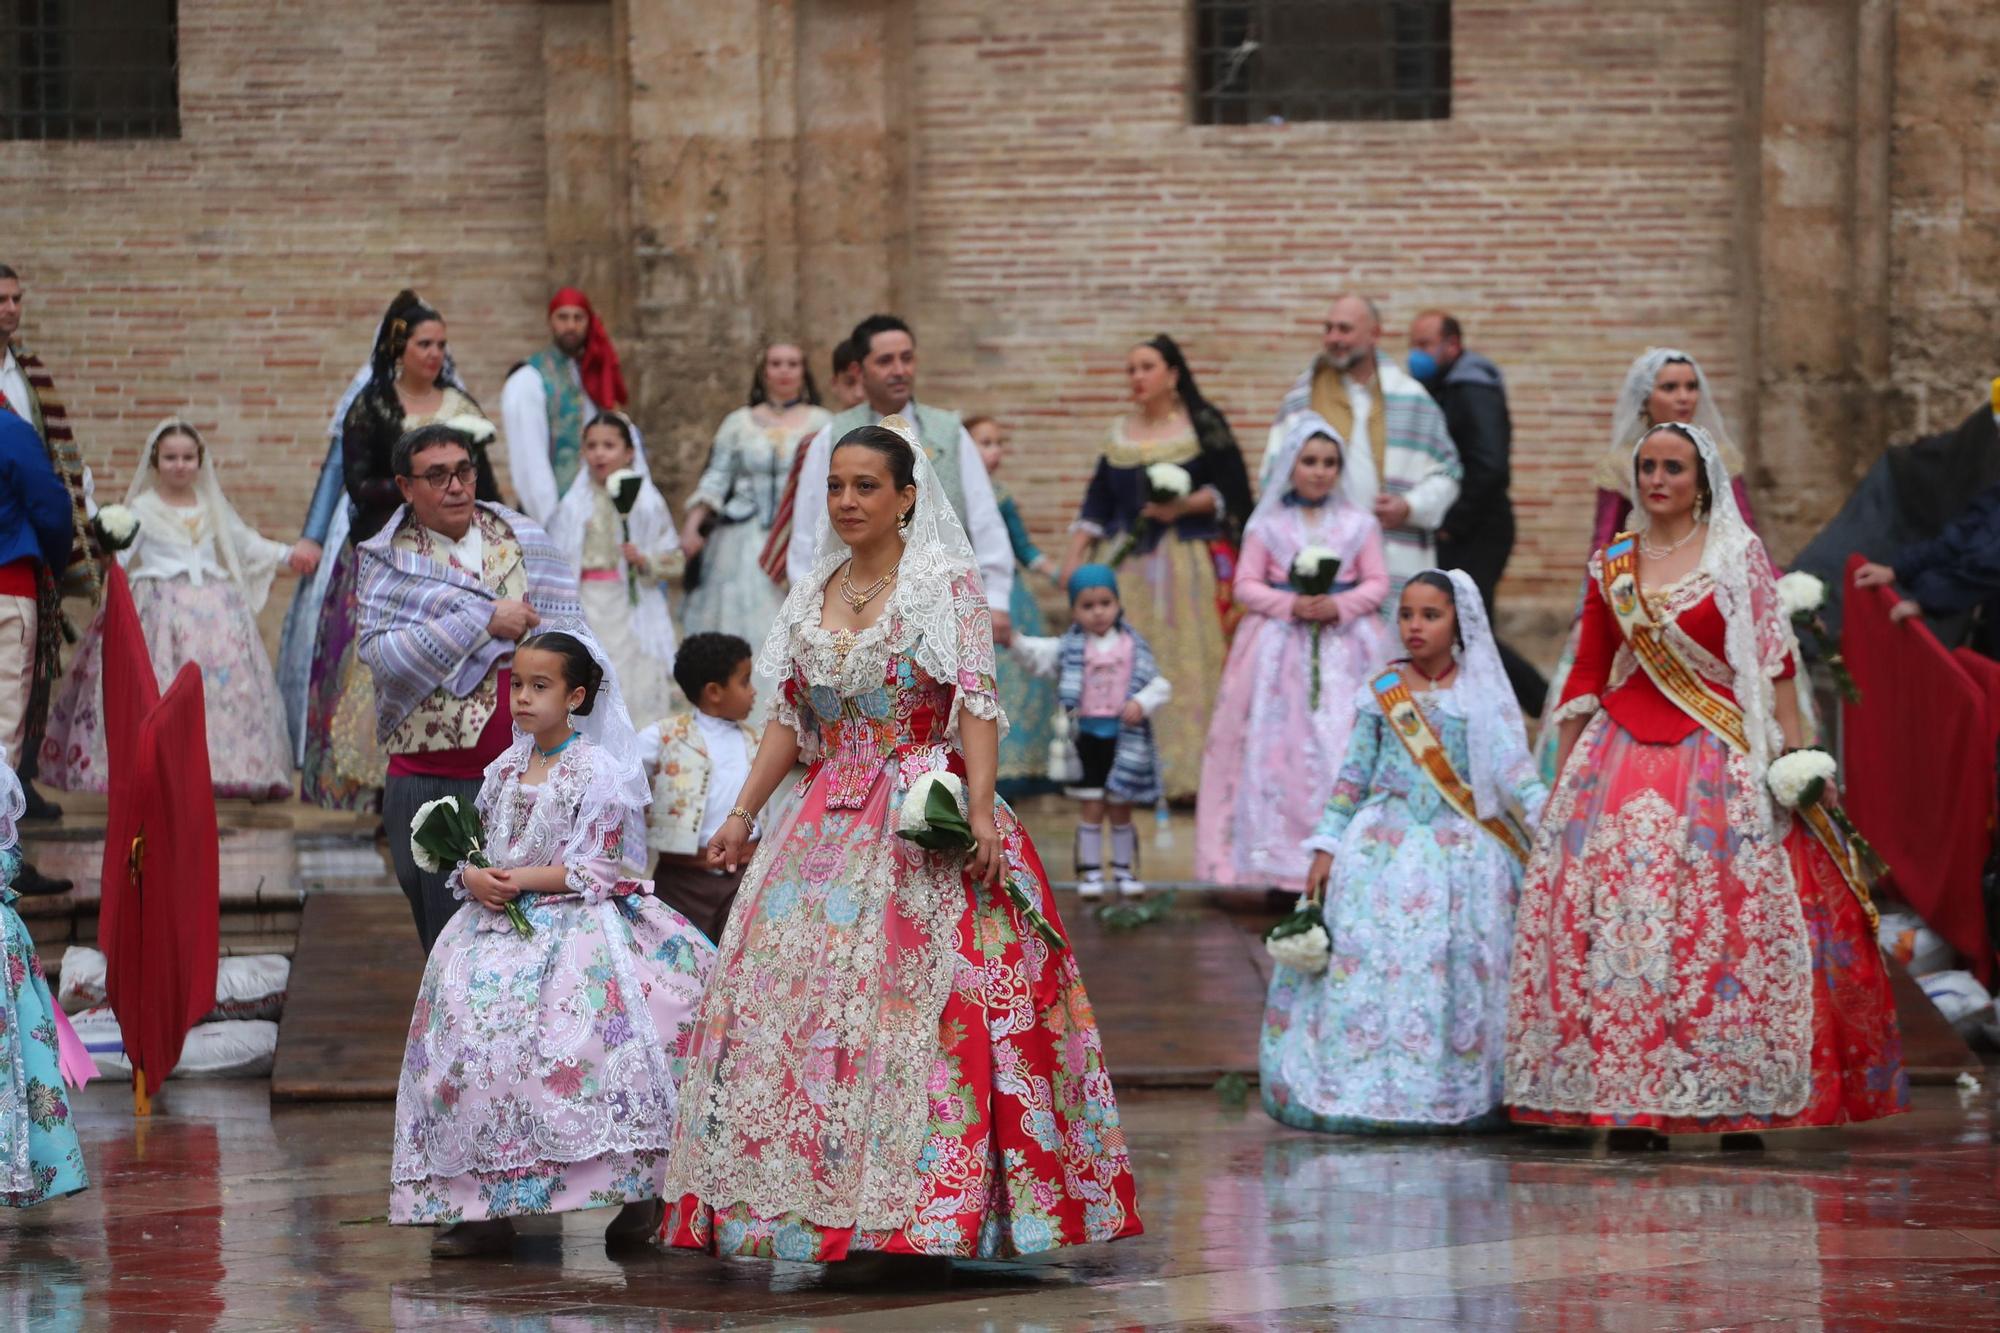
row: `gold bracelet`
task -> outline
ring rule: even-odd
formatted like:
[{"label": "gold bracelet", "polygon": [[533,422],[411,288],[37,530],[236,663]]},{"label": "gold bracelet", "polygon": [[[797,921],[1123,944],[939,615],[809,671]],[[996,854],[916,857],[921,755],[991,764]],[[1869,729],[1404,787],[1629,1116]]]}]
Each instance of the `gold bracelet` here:
[{"label": "gold bracelet", "polygon": [[729,812],[728,817],[736,817],[741,819],[745,825],[747,831],[754,831],[755,823],[753,816],[746,810],[739,806],[732,808]]}]

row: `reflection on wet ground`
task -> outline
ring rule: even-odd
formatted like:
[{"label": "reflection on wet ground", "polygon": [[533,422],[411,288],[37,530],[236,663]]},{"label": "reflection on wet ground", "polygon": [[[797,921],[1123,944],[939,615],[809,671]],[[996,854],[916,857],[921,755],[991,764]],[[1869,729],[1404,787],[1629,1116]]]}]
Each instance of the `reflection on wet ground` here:
[{"label": "reflection on wet ground", "polygon": [[602,1249],[603,1211],[528,1222],[510,1261],[432,1262],[425,1231],[384,1224],[391,1108],[383,1103],[270,1109],[263,1084],[170,1084],[150,1122],[134,1122],[125,1089],[95,1083],[78,1101],[94,1187],[85,1195],[0,1219],[0,1327],[64,1333],[73,1329],[826,1329],[1420,1329],[1991,1328],[2000,1322],[2000,1171],[1991,1094],[1920,1088],[1916,1113],[1877,1127],[1770,1141],[1767,1152],[1610,1153],[1590,1140],[1517,1135],[1455,1141],[1334,1138],[1299,1134],[1201,1092],[1132,1092],[1125,1099],[1148,1235],[1130,1242],[1061,1253],[1037,1264],[960,1264],[944,1285],[861,1293],[830,1289],[819,1267],[660,1253],[613,1261]]}]

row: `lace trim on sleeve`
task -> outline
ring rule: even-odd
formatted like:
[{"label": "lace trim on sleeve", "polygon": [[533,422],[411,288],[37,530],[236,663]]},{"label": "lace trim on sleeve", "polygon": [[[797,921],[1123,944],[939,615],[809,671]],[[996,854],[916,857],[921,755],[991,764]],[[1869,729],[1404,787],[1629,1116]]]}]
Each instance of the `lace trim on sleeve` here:
[{"label": "lace trim on sleeve", "polygon": [[1587,719],[1595,714],[1601,706],[1600,697],[1594,693],[1578,696],[1561,705],[1547,715],[1542,725],[1546,727],[1555,726],[1567,721]]}]

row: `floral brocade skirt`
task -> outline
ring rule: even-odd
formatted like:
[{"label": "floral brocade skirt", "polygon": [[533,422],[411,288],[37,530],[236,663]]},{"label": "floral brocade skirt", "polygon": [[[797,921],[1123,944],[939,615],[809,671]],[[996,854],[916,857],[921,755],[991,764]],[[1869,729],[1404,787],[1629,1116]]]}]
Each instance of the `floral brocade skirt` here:
[{"label": "floral brocade skirt", "polygon": [[[129,585],[157,682],[163,691],[186,662],[196,662],[202,674],[205,726],[213,789],[217,796],[274,799],[292,795],[289,735],[274,675],[253,615],[235,582],[214,579],[196,587],[185,579],[136,578]],[[103,709],[103,610],[99,611],[83,638],[52,708],[41,754],[40,777],[66,791],[104,792],[109,787]]]},{"label": "floral brocade skirt", "polygon": [[36,946],[12,905],[15,895],[8,885],[19,862],[13,849],[0,849],[0,959],[6,970],[0,977],[0,1207],[23,1208],[86,1189],[89,1179],[60,1069],[55,1005],[38,960]]},{"label": "floral brocade skirt", "polygon": [[1780,839],[1763,834],[1745,760],[1703,729],[1672,745],[1641,743],[1601,712],[1590,722],[1549,804],[1520,901],[1510,985],[1505,1094],[1517,1122],[1546,1125],[1643,1127],[1666,1133],[1708,1133],[1827,1126],[1878,1118],[1907,1110],[1908,1090],[1888,976],[1863,906],[1827,853],[1801,824],[1780,813]]},{"label": "floral brocade skirt", "polygon": [[[839,799],[834,763],[810,769],[798,809],[745,875],[696,1029],[669,1176],[668,1244],[724,1254],[832,1263],[860,1251],[1001,1259],[1140,1233],[1126,1142],[1093,1014],[1072,952],[1051,948],[1027,926],[1005,891],[968,884],[961,853],[925,852],[892,833],[901,784],[892,759],[858,802]],[[1010,808],[995,802],[1008,874],[1062,931],[1041,859]],[[898,1200],[893,1217],[879,1215],[884,1196]]]},{"label": "floral brocade skirt", "polygon": [[1150,552],[1127,559],[1119,568],[1120,598],[1124,619],[1149,645],[1162,673],[1171,679],[1176,702],[1151,720],[1166,795],[1174,801],[1192,800],[1200,788],[1208,724],[1205,703],[1219,697],[1229,648],[1229,631],[1221,607],[1229,600],[1226,586],[1218,581],[1210,541],[1167,536]]}]

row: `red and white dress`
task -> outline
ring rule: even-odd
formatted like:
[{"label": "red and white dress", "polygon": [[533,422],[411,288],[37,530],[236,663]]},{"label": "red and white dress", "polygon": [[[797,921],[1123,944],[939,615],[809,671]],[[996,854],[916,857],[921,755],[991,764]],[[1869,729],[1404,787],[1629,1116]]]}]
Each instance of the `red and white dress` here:
[{"label": "red and white dress", "polygon": [[[1705,1133],[1831,1125],[1877,1118],[1907,1109],[1908,1092],[1888,978],[1861,902],[1809,830],[1757,791],[1748,759],[1678,706],[1640,666],[1601,590],[1602,550],[1593,556],[1576,663],[1552,720],[1590,717],[1549,803],[1518,907],[1510,990],[1504,1094],[1516,1121],[1543,1125],[1643,1127],[1666,1133]],[[1735,701],[1722,612],[1710,574],[1700,571],[1644,597],[1669,646],[1720,696]],[[1765,675],[1784,680],[1794,673],[1788,633],[1767,610],[1757,636]]]}]

